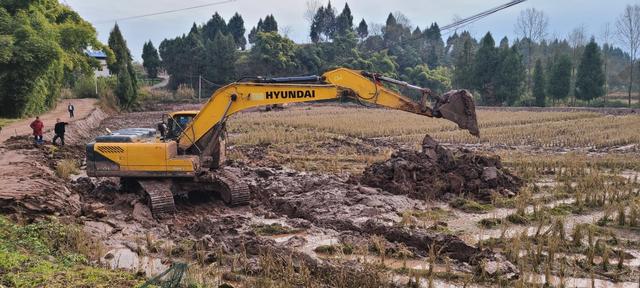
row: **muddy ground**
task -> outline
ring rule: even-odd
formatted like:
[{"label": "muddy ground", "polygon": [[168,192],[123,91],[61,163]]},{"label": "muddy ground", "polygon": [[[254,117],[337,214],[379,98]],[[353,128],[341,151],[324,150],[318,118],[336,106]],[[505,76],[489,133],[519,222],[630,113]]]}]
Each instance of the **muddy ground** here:
[{"label": "muddy ground", "polygon": [[[82,169],[85,142],[109,129],[114,130],[127,127],[154,127],[162,118],[163,110],[122,114],[109,117],[64,148],[54,149],[49,146],[33,148],[26,137],[16,137],[6,142],[2,152],[13,155],[6,164],[22,167],[19,173],[39,171],[31,177],[45,180],[16,190],[40,189],[38,185],[45,185],[47,192],[24,198],[3,199],[3,211],[23,219],[55,214],[70,222],[79,224],[105,248],[97,262],[111,267],[138,270],[152,276],[165,270],[174,262],[190,263],[192,280],[208,287],[223,284],[251,287],[268,280],[293,286],[362,287],[398,286],[465,285],[472,281],[481,286],[508,285],[523,275],[500,251],[484,248],[477,242],[501,234],[499,230],[479,232],[476,221],[508,214],[514,209],[502,209],[482,214],[450,208],[448,202],[461,198],[488,203],[499,197],[507,199],[516,195],[526,183],[503,166],[498,158],[474,153],[464,148],[445,147],[427,137],[422,151],[407,150],[392,142],[379,140],[367,145],[353,144],[363,150],[384,148],[396,151],[388,160],[371,165],[360,174],[342,173],[319,173],[296,171],[266,157],[269,146],[229,147],[245,156],[240,160],[229,160],[228,168],[248,182],[252,193],[250,206],[228,208],[214,195],[192,194],[187,198],[176,198],[178,213],[169,218],[154,219],[140,194],[122,189],[115,178],[89,179],[82,171],[66,180],[55,173],[59,159],[73,159]],[[363,142],[340,138],[326,147]],[[598,276],[599,281],[610,281],[605,276]],[[169,107],[184,109],[192,107]]]}]

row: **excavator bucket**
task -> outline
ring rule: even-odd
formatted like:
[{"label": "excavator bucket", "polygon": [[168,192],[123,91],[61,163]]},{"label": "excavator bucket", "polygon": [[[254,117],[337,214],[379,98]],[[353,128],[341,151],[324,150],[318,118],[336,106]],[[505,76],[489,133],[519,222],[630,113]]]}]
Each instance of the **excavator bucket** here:
[{"label": "excavator bucket", "polygon": [[442,118],[449,120],[457,124],[459,128],[468,130],[473,135],[477,137],[480,135],[475,108],[475,105],[470,92],[466,90],[454,90],[448,92],[441,96],[435,108],[442,116]]}]

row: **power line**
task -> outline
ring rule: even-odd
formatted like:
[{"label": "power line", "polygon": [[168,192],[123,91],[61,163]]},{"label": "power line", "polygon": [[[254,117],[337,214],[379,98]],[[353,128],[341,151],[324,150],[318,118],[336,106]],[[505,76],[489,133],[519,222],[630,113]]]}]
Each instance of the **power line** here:
[{"label": "power line", "polygon": [[516,5],[524,2],[527,0],[516,0],[490,9],[471,16],[457,21],[453,23],[444,26],[439,29],[442,31],[447,30],[471,23],[486,17],[499,11]]},{"label": "power line", "polygon": [[[504,9],[514,6],[528,0],[515,0],[502,5],[501,5],[479,13],[463,19],[459,20],[447,25],[443,26],[440,30],[441,31],[449,30],[453,28],[460,28],[470,24],[488,16]],[[396,45],[402,45],[414,41],[423,39],[422,35],[418,35],[417,37],[412,37],[401,41]],[[367,55],[379,52],[383,50],[390,48],[395,45],[388,45],[381,48],[370,51],[362,54]]]},{"label": "power line", "polygon": [[116,19],[98,21],[94,22],[97,24],[124,21],[141,18],[159,15],[173,13],[200,8],[219,5],[225,4],[238,1],[239,0],[225,0],[223,1],[213,2],[200,5],[192,6],[188,7],[169,10],[139,15],[125,17]]}]

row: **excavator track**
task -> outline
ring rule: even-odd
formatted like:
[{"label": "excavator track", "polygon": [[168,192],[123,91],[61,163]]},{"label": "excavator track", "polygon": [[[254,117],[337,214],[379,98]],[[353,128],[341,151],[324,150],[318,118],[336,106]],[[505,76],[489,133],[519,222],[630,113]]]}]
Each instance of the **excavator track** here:
[{"label": "excavator track", "polygon": [[215,176],[216,181],[218,185],[217,189],[220,194],[220,196],[225,203],[230,206],[237,206],[248,205],[250,198],[250,193],[248,185],[240,179],[235,175],[229,171],[224,169],[220,169]]},{"label": "excavator track", "polygon": [[171,180],[138,180],[141,186],[147,195],[149,208],[150,208],[154,216],[157,217],[164,215],[171,214],[175,213],[176,209],[175,207],[174,196],[171,190],[172,184]]}]

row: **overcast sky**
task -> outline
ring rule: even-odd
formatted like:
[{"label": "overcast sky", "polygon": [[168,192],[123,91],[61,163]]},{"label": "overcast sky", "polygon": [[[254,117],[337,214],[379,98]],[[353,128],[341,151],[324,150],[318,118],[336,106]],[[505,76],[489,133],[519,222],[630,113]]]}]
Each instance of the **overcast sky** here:
[{"label": "overcast sky", "polygon": [[[236,12],[240,13],[244,19],[247,32],[257,23],[258,19],[268,14],[274,14],[281,31],[288,31],[288,36],[296,42],[308,42],[308,24],[304,18],[306,7],[306,0],[238,0],[219,5],[119,22],[123,34],[136,60],[140,60],[144,41],[151,40],[157,47],[163,39],[175,37],[187,32],[194,22],[201,24],[206,22],[216,10],[227,20]],[[564,37],[577,26],[584,25],[589,35],[600,37],[603,26],[608,22],[614,27],[615,21],[627,4],[638,4],[640,0],[529,0],[523,3],[499,12],[466,27],[474,36],[480,37],[490,30],[498,42],[503,36],[515,39],[514,24],[521,10],[531,7],[542,10],[549,16],[549,37]],[[334,0],[332,3],[340,13],[345,2],[349,3],[356,25],[363,18],[369,23],[384,23],[389,12],[399,11],[407,16],[413,26],[424,27],[435,21],[441,26],[451,23],[455,16],[466,17],[508,2],[508,0],[365,0]],[[109,0],[60,0],[78,12],[85,19],[93,23],[97,30],[99,38],[103,43],[107,42],[109,32],[114,24],[114,19],[217,2],[221,0]]]}]

